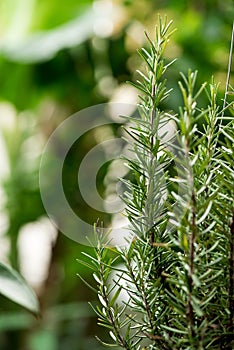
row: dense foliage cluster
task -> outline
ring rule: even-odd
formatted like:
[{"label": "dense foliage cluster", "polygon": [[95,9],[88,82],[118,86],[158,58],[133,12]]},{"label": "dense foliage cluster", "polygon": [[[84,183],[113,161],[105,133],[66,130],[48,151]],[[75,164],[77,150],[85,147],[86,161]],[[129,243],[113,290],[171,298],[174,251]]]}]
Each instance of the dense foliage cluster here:
[{"label": "dense foliage cluster", "polygon": [[[141,49],[139,53],[146,65],[144,72],[138,71],[140,78],[134,86],[141,92],[138,117],[129,117],[127,131],[130,136],[129,145],[135,157],[128,160],[132,180],[123,180],[128,189],[124,197],[127,209],[126,213],[133,237],[127,239],[126,246],[115,248],[115,254],[111,254],[102,227],[95,227],[97,244],[94,257],[90,256],[91,262],[90,266],[97,284],[96,289],[101,305],[95,308],[100,324],[108,329],[114,344],[126,349],[233,349],[234,337],[234,184],[234,122],[228,110],[233,114],[233,104],[224,103],[223,108],[219,107],[217,100],[218,87],[213,81],[203,84],[200,88],[196,86],[197,72],[189,71],[187,77],[183,74],[179,85],[183,98],[183,105],[178,107],[178,114],[174,111],[166,111],[160,107],[165,98],[169,98],[173,91],[167,89],[164,74],[172,62],[165,62],[164,52],[172,33],[171,24],[159,17],[154,42],[148,37],[149,49]],[[207,105],[199,107],[199,98],[202,93],[207,95]]]},{"label": "dense foliage cluster", "polygon": [[[82,112],[85,108],[111,102],[137,103],[137,90],[124,82],[139,79],[142,103],[135,115],[126,119],[126,131],[132,135],[129,146],[140,158],[133,157],[129,176],[128,213],[132,225],[129,231],[135,238],[127,244],[134,274],[142,284],[147,279],[147,288],[153,287],[154,274],[160,273],[165,285],[169,284],[169,276],[176,279],[184,262],[181,248],[177,247],[179,237],[186,247],[185,232],[176,226],[178,220],[190,221],[182,201],[191,201],[191,192],[186,176],[191,172],[195,181],[197,216],[198,221],[206,209],[209,214],[204,220],[208,223],[202,242],[211,248],[218,231],[221,236],[214,251],[209,253],[207,264],[212,261],[219,248],[225,251],[219,264],[224,270],[215,281],[220,281],[220,288],[227,287],[230,272],[227,253],[229,244],[223,233],[227,234],[231,207],[232,189],[228,175],[233,166],[230,150],[232,130],[227,117],[232,96],[229,88],[221,126],[222,108],[228,61],[230,33],[234,14],[233,0],[160,0],[154,1],[134,0],[68,0],[64,3],[53,0],[0,1],[0,70],[1,78],[0,103],[0,350],[37,350],[101,350],[105,347],[93,337],[96,333],[106,342],[110,328],[97,328],[95,314],[88,304],[87,299],[97,305],[97,293],[91,290],[76,276],[77,271],[90,285],[93,271],[76,261],[83,251],[89,255],[93,254],[92,248],[68,239],[50,221],[41,199],[39,181],[40,163],[45,145],[55,129],[76,112]],[[77,140],[68,153],[63,165],[63,187],[65,196],[73,212],[90,225],[90,233],[98,216],[107,228],[116,218],[91,206],[83,199],[77,179],[78,169],[88,153],[98,145],[103,138],[121,137],[122,127],[112,122],[107,128],[95,127]],[[170,44],[158,62],[156,101],[157,112],[154,127],[159,129],[160,143],[155,137],[149,138],[149,133],[154,134],[147,122],[150,118],[152,105],[150,87],[155,80],[148,82],[150,69],[146,72],[136,48],[149,46],[144,30],[153,38],[158,13],[167,14],[178,29],[170,38]],[[183,72],[182,84],[185,90],[188,68],[200,71],[196,75],[195,95],[204,81],[210,82],[211,74],[220,86],[212,92],[208,84],[199,95],[194,113],[185,130],[181,124],[185,110],[178,111],[178,106],[182,104],[182,94],[178,88],[179,72]],[[189,143],[188,153],[193,157],[197,151],[206,153],[205,133],[214,135],[209,141],[209,149],[213,152],[215,133],[219,128],[215,158],[208,156],[206,170],[208,198],[212,203],[203,201],[205,191],[200,193],[198,188],[205,180],[204,168],[198,168],[206,156],[195,158],[191,169],[184,150],[185,139],[176,138],[175,131],[184,130],[181,134],[186,140],[189,125],[197,129]],[[102,247],[107,259],[118,256],[110,272],[104,262],[102,269],[106,283],[114,279],[124,288],[115,296],[119,306],[129,298],[123,278],[128,279],[124,265],[125,258],[113,248],[106,250]],[[113,190],[113,168],[117,171],[116,179],[122,176],[118,161],[101,166],[96,181],[98,195],[105,200]],[[145,321],[143,329],[137,324],[136,333],[147,337],[138,344],[145,347],[154,333]],[[207,94],[217,94],[217,117],[209,119]],[[127,326],[121,327],[125,313],[137,321],[142,319],[142,311],[130,312],[127,306],[119,319],[122,339]],[[159,337],[172,332],[162,328],[159,319],[157,324],[151,323]],[[201,221],[195,240],[195,253],[200,255]],[[222,295],[222,305],[226,305],[228,296],[220,293],[220,289],[210,301],[219,304],[217,297]],[[154,255],[155,264],[151,266],[148,280],[144,267]],[[159,269],[155,262],[161,256],[169,261]],[[215,227],[210,226],[213,217],[217,218],[219,211],[221,220]],[[203,300],[199,287],[193,286],[196,297]],[[149,49],[140,51],[143,57],[153,56]],[[215,198],[209,198],[216,188],[223,188]],[[63,145],[58,141],[55,151],[60,155]],[[185,290],[180,297],[186,305],[188,295]],[[180,288],[170,280],[170,287],[175,292]],[[165,313],[171,314],[166,306],[171,296],[165,297]],[[229,318],[224,306],[220,319]],[[164,69],[174,57],[178,59],[168,69]],[[141,257],[144,251],[150,256],[148,262]],[[75,226],[78,234],[85,236],[86,232]],[[217,321],[207,327],[215,332]],[[148,182],[147,173],[157,170]],[[154,144],[157,161],[150,152]],[[147,79],[135,72],[140,68]],[[200,267],[194,264],[194,276]],[[78,136],[80,127],[72,129]],[[108,154],[109,148],[104,146],[102,150]],[[171,256],[177,260],[170,266]],[[113,299],[118,284],[111,293]],[[49,171],[47,179],[54,178]],[[151,195],[160,202],[151,201]],[[150,220],[158,224],[151,227]],[[128,185],[126,176],[123,187]],[[34,317],[39,310],[41,317]],[[233,74],[229,78],[233,86]],[[150,236],[151,244],[145,244]],[[178,279],[186,278],[183,274]]]}]

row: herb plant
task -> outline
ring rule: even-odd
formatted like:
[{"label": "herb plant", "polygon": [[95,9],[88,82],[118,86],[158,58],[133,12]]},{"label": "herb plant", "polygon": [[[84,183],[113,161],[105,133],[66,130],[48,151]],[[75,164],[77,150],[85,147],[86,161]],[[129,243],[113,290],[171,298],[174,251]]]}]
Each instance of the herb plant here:
[{"label": "herb plant", "polygon": [[[126,206],[126,212],[132,237],[127,239],[124,247],[110,248],[111,242],[106,243],[107,238],[101,225],[95,225],[95,235],[97,243],[94,256],[85,255],[92,262],[82,261],[92,269],[96,285],[94,289],[100,299],[100,306],[93,306],[98,316],[98,323],[109,331],[111,340],[109,345],[129,350],[148,349],[233,349],[234,345],[234,159],[234,134],[233,103],[227,100],[233,94],[227,80],[227,85],[223,107],[218,100],[218,85],[211,79],[211,83],[204,83],[200,88],[196,87],[197,72],[188,71],[187,77],[182,73],[179,84],[184,104],[178,107],[178,111],[165,111],[162,107],[165,99],[169,99],[173,91],[167,89],[165,75],[172,62],[165,62],[164,53],[173,32],[171,28],[172,23],[159,17],[154,42],[147,36],[149,47],[140,49],[139,53],[147,69],[138,72],[140,79],[133,85],[140,91],[138,111],[138,117],[128,117],[129,125],[126,130],[130,137],[129,146],[136,157],[127,160],[131,175],[130,180],[123,179],[127,189],[124,199]],[[199,99],[202,94],[206,95],[207,105],[199,108]],[[229,72],[232,68],[230,59]]]}]

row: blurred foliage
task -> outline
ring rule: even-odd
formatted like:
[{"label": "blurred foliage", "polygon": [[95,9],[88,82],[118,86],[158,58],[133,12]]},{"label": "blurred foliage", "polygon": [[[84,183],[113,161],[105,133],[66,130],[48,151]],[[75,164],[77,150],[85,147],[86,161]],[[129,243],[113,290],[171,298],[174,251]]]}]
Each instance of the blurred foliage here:
[{"label": "blurred foliage", "polygon": [[39,314],[39,306],[38,301],[34,292],[25,282],[19,274],[15,270],[8,266],[4,264],[0,263],[0,293],[11,300],[24,307],[29,310],[36,315]]},{"label": "blurred foliage", "polygon": [[[1,232],[11,243],[7,258],[15,268],[19,268],[18,238],[20,230],[25,224],[36,221],[46,213],[41,202],[38,181],[38,174],[40,155],[48,137],[59,124],[73,113],[86,107],[111,100],[114,95],[126,80],[135,80],[134,72],[140,65],[136,50],[145,43],[144,30],[153,33],[158,13],[165,14],[174,21],[174,27],[178,28],[166,56],[170,58],[178,58],[167,77],[169,87],[177,88],[177,82],[180,71],[187,72],[188,67],[199,70],[198,85],[214,76],[215,80],[221,83],[220,94],[224,91],[234,7],[232,0],[151,0],[101,0],[93,1],[89,0],[58,2],[54,0],[0,0],[0,135],[4,146],[5,164],[2,160],[0,176],[2,197],[0,205],[6,222],[5,226],[1,224]],[[0,300],[0,350],[38,350],[71,350],[102,349],[101,345],[95,340],[94,335],[98,333],[92,311],[86,301],[95,297],[81,282],[75,275],[82,269],[82,275],[89,274],[76,261],[84,247],[59,234],[53,248],[47,278],[39,292],[42,316],[38,320],[27,314],[15,305],[2,298]],[[75,169],[81,160],[77,159],[76,145],[73,147],[65,164],[63,178],[67,195],[77,213],[84,216],[88,222],[95,222],[98,214],[82,202],[78,189]],[[93,147],[95,136],[90,131],[79,145],[80,158]],[[171,109],[181,97],[175,93],[174,100],[167,101],[166,108]],[[98,185],[102,193],[105,189],[104,181]],[[103,179],[108,171],[107,166],[103,171]],[[91,255],[91,248],[86,248]]]}]

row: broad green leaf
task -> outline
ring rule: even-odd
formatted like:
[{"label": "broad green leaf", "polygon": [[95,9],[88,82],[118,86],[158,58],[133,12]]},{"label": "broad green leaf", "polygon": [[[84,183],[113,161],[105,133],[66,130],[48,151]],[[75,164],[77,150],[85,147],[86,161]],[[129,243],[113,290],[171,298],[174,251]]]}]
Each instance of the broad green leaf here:
[{"label": "broad green leaf", "polygon": [[49,30],[33,33],[28,37],[18,41],[18,43],[11,44],[7,42],[1,45],[1,51],[6,57],[10,57],[11,60],[21,62],[38,62],[50,59],[61,49],[68,48],[79,45],[93,35],[93,23],[97,17],[93,11],[89,9],[78,17],[68,22]]},{"label": "broad green leaf", "polygon": [[0,262],[0,293],[11,300],[20,305],[24,307],[35,314],[39,314],[39,306],[37,298],[33,291],[26,283],[23,279],[15,270],[8,266]]},{"label": "broad green leaf", "polygon": [[116,18],[114,8],[110,11],[105,6],[100,8],[93,6],[93,0],[69,0],[58,5],[57,1],[53,0],[48,1],[44,0],[24,0],[20,1],[14,0],[10,0],[4,3],[3,11],[0,11],[0,21],[1,25],[0,32],[0,54],[8,58],[12,61],[25,63],[38,62],[49,60],[55,56],[57,52],[65,48],[71,48],[84,42],[95,35],[109,35],[111,31],[106,30],[102,23],[109,20],[115,21]]}]

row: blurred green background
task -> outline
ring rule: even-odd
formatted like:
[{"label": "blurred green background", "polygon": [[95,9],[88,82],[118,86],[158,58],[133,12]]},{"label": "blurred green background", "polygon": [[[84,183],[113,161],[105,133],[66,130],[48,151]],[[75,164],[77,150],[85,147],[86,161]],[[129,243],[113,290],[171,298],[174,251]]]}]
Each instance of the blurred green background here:
[{"label": "blurred green background", "polygon": [[[73,113],[102,102],[116,101],[133,103],[137,97],[136,92],[125,84],[126,80],[135,80],[135,72],[142,64],[135,50],[145,44],[144,29],[153,35],[158,13],[172,19],[177,30],[166,53],[166,59],[178,58],[167,75],[168,86],[174,88],[174,93],[164,108],[177,110],[178,103],[181,99],[177,86],[180,71],[187,73],[188,68],[199,69],[199,82],[210,81],[213,74],[216,82],[220,82],[220,97],[224,93],[234,7],[232,0],[105,0],[67,0],[63,2],[52,0],[0,0],[0,211],[0,261],[8,262],[21,272],[37,293],[41,304],[41,317],[37,318],[1,296],[0,301],[0,350],[83,350],[104,348],[95,339],[95,335],[103,336],[103,330],[96,326],[96,319],[87,301],[97,298],[76,276],[78,272],[86,279],[91,279],[90,272],[79,265],[75,258],[81,258],[81,251],[90,249],[68,239],[54,228],[47,217],[41,201],[38,180],[40,156],[47,139],[56,127]],[[77,151],[70,152],[64,168],[64,183],[69,201],[90,224],[97,220],[97,212],[86,206],[80,195],[76,182]],[[85,136],[79,145],[79,157],[83,156],[96,142],[93,134]],[[105,178],[108,173],[108,165],[102,169],[98,185],[100,192],[105,193]]]}]

